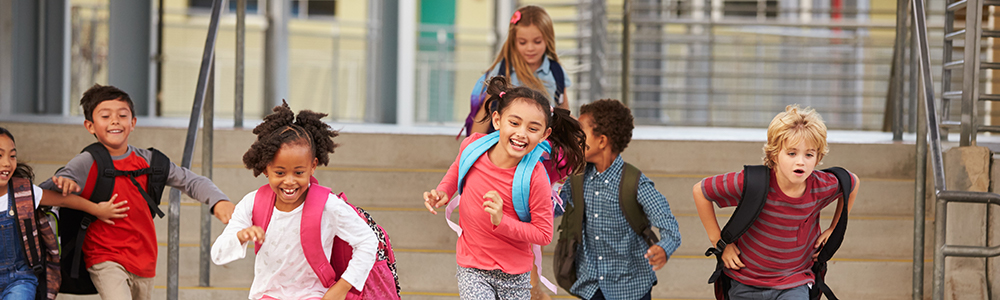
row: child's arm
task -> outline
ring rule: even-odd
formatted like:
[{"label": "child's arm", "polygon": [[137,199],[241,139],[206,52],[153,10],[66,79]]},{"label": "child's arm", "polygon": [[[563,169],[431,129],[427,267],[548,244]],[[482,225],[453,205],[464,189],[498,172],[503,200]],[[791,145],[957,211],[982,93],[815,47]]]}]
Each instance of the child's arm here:
[{"label": "child's arm", "polygon": [[118,194],[113,195],[109,201],[95,203],[76,195],[71,194],[65,196],[61,193],[49,190],[42,190],[42,197],[39,203],[41,205],[64,207],[79,210],[95,216],[100,220],[109,224],[115,224],[111,219],[128,217],[125,213],[129,208],[123,206],[129,201],[125,200],[115,203]]},{"label": "child's arm", "polygon": [[451,198],[457,191],[458,175],[459,171],[458,169],[462,151],[473,141],[471,136],[461,143],[459,150],[459,154],[449,168],[445,175],[441,180],[438,186],[434,189],[423,193],[423,197],[425,206],[432,214],[437,214],[435,209],[447,204]]},{"label": "child's arm", "polygon": [[353,247],[353,253],[347,267],[341,277],[340,281],[344,281],[348,284],[347,288],[354,287],[359,291],[363,290],[365,281],[376,259],[379,242],[372,229],[365,220],[360,217],[357,212],[342,200],[331,194],[325,206],[324,215],[336,215],[334,233],[338,237]]},{"label": "child's arm", "polygon": [[[259,239],[263,239],[263,231],[260,227],[252,226],[252,210],[254,201],[255,191],[246,195],[236,206],[231,219],[223,231],[215,241],[212,246],[211,253],[212,261],[217,265],[222,265],[246,257],[247,245],[255,236]],[[256,228],[260,231],[252,230],[254,235],[239,237],[238,233],[250,228]]]},{"label": "child's arm", "polygon": [[665,198],[655,187],[652,181],[648,179],[645,175],[641,175],[638,189],[637,200],[640,203],[652,226],[659,228],[660,240],[657,244],[650,246],[645,255],[654,270],[659,270],[667,261],[669,257],[681,245],[681,237],[677,221],[670,209],[669,204]]},{"label": "child's arm", "polygon": [[343,278],[341,278],[332,286],[328,290],[321,299],[324,300],[341,300],[345,299],[347,294],[353,286]]},{"label": "child's arm", "polygon": [[42,189],[60,192],[64,195],[74,194],[78,195],[81,191],[82,186],[86,181],[94,162],[92,155],[88,152],[82,152],[74,157],[63,167],[56,172],[53,177],[46,180],[38,185]]},{"label": "child's arm", "polygon": [[188,169],[170,163],[170,171],[166,184],[181,191],[190,197],[210,206],[214,216],[224,223],[228,223],[234,212],[235,205],[230,202],[228,197],[208,178],[194,173]]},{"label": "child's arm", "polygon": [[[500,219],[499,225],[494,226],[494,232],[501,235],[517,240],[526,241],[533,244],[544,245],[551,243],[553,232],[553,215],[551,195],[551,187],[544,168],[540,162],[532,172],[531,187],[529,195],[529,207],[531,218],[530,223],[521,222],[517,216],[503,216],[502,211],[502,200],[497,207],[497,215]],[[496,194],[497,198],[490,201],[495,204],[500,195]],[[487,193],[484,197],[491,195]]]},{"label": "child's arm", "polygon": [[[841,196],[838,202],[836,211],[832,221],[830,227],[821,234],[814,246],[815,249],[818,249],[824,245],[832,234],[838,222],[844,207],[845,198]],[[860,180],[852,172],[851,175],[853,182],[853,188],[847,200],[847,211],[850,212],[852,208],[860,186]],[[817,251],[813,256],[814,260],[818,256],[819,252]]]},{"label": "child's arm", "polygon": [[[693,196],[699,216],[710,240],[712,247],[715,247],[718,242],[721,238],[721,230],[712,203],[705,196],[702,190],[702,183],[701,181],[693,186]],[[737,270],[745,266],[739,258],[740,251],[735,244],[728,244],[724,250],[722,260],[725,266],[730,269]]]}]

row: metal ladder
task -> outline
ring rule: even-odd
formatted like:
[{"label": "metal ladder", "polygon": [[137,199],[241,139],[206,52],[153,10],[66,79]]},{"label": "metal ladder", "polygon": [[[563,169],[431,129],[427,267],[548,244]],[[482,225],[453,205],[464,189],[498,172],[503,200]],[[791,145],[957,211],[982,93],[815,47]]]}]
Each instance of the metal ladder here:
[{"label": "metal ladder", "polygon": [[[976,144],[976,134],[980,132],[993,132],[1000,133],[1000,126],[981,125],[978,119],[978,109],[980,101],[1000,101],[1000,94],[981,94],[981,83],[983,70],[1000,70],[1000,62],[983,62],[981,56],[982,42],[984,38],[1000,38],[1000,30],[983,30],[982,25],[983,6],[1000,6],[1000,0],[961,0],[947,2],[944,25],[945,31],[943,52],[942,93],[941,122],[942,138],[946,140],[948,130],[959,128],[961,133],[959,142],[961,146],[970,146]],[[951,100],[961,100],[961,121],[949,120]],[[955,31],[956,13],[965,10],[965,28]],[[964,38],[964,43],[959,47],[964,47],[962,58],[957,60],[953,58],[955,48],[954,41]],[[961,70],[962,78],[960,89],[952,89],[952,75],[955,70]]]}]

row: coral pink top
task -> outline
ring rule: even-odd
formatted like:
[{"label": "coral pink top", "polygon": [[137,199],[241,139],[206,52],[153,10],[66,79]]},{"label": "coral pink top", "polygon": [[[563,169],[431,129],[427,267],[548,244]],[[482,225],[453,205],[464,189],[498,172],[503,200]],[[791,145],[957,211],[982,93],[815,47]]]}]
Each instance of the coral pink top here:
[{"label": "coral pink top", "polygon": [[[545,169],[541,163],[536,164],[531,176],[531,185],[529,197],[530,223],[520,221],[513,207],[512,200],[512,184],[516,168],[503,169],[493,164],[487,152],[478,158],[466,174],[464,192],[460,198],[459,212],[462,234],[459,238],[456,247],[457,264],[462,267],[486,270],[500,270],[509,274],[522,274],[530,271],[533,259],[531,244],[547,245],[552,241],[553,223],[551,188]],[[503,217],[499,226],[494,226],[488,213],[483,210],[484,196],[488,191],[498,191],[503,201]],[[436,189],[452,196],[457,190],[459,155]],[[460,151],[464,150],[471,142],[484,136],[480,133],[475,133],[461,142]]]}]

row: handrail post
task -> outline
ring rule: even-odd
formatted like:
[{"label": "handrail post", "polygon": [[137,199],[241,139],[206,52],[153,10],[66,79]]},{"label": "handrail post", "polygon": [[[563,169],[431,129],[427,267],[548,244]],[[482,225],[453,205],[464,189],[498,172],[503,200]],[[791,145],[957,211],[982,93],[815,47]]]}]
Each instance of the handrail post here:
[{"label": "handrail post", "polygon": [[926,183],[927,141],[927,121],[923,118],[926,113],[926,109],[917,103],[917,123],[915,184],[914,195],[914,216],[913,224],[914,228],[913,245],[912,278],[912,300],[923,300],[924,261],[924,257],[926,201]]},{"label": "handrail post", "polygon": [[630,106],[630,80],[629,75],[630,71],[631,41],[631,0],[624,0],[623,6],[622,37],[622,51],[621,58],[622,62],[621,81],[621,102],[627,106]]},{"label": "handrail post", "polygon": [[245,47],[245,28],[246,0],[237,0],[236,44],[235,73],[234,88],[235,86],[234,99],[234,128],[243,128],[244,118],[244,101]]},{"label": "handrail post", "polygon": [[[181,167],[190,168],[192,163],[195,140],[197,134],[199,121],[202,111],[203,102],[208,84],[208,76],[211,71],[210,66],[214,58],[214,53],[221,9],[225,2],[224,0],[214,0],[211,17],[200,67],[188,128]],[[171,188],[168,207],[168,255],[167,300],[178,300],[179,253],[180,217],[180,190]]]},{"label": "handrail post", "polygon": [[[202,134],[202,175],[209,179],[213,179],[214,129],[214,102],[216,69],[214,60],[213,58],[209,79],[208,90],[204,102],[204,107],[203,124],[204,130]],[[201,205],[201,220],[200,234],[199,257],[199,287],[210,287],[210,268],[211,258],[210,254],[211,244],[211,220],[212,216],[211,209],[208,205]]]}]

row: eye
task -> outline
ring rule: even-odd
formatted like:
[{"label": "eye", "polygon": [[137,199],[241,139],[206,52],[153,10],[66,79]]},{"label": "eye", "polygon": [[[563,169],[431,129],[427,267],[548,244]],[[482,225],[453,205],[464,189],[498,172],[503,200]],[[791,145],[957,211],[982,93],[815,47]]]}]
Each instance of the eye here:
[{"label": "eye", "polygon": [[809,153],[805,155],[808,157],[813,157],[816,155],[812,153]]},{"label": "eye", "polygon": [[303,171],[296,171],[295,174],[298,175],[302,175],[306,173]]},{"label": "eye", "polygon": [[514,121],[510,121],[510,124],[513,126],[518,126],[519,124],[518,122]]},{"label": "eye", "polygon": [[540,130],[536,127],[532,127],[528,129],[532,132],[537,132]]},{"label": "eye", "polygon": [[277,171],[273,173],[275,173],[275,175],[280,176],[284,176],[285,174],[285,173],[281,171]]}]

